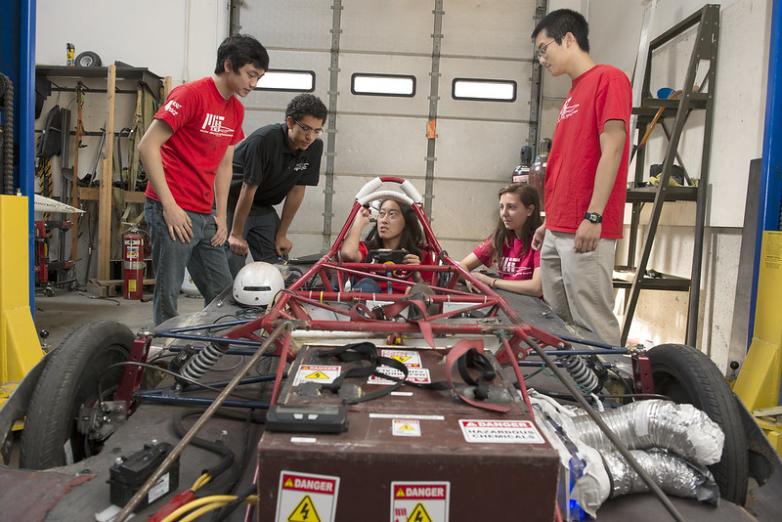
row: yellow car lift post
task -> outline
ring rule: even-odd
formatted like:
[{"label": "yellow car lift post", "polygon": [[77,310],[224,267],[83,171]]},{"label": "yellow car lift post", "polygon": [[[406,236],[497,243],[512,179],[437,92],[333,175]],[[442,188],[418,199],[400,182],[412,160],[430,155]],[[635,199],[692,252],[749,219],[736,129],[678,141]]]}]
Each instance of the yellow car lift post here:
[{"label": "yellow car lift post", "polygon": [[756,244],[761,248],[754,261],[754,273],[749,315],[751,339],[749,350],[733,389],[746,408],[766,435],[770,444],[778,455],[782,456],[782,408],[780,404],[780,387],[782,380],[782,178],[782,147],[779,142],[782,137],[782,61],[782,4],[774,1],[772,10],[765,111],[765,123],[760,176]]},{"label": "yellow car lift post", "polygon": [[42,359],[43,353],[30,311],[29,290],[29,258],[28,237],[30,229],[28,225],[28,210],[29,200],[26,196],[0,195],[0,407],[1,409],[24,376]]},{"label": "yellow car lift post", "polygon": [[770,443],[778,454],[782,455],[782,408],[780,404],[780,387],[782,383],[782,231],[763,231],[754,330],[751,345],[734,387],[734,391],[768,437]]}]

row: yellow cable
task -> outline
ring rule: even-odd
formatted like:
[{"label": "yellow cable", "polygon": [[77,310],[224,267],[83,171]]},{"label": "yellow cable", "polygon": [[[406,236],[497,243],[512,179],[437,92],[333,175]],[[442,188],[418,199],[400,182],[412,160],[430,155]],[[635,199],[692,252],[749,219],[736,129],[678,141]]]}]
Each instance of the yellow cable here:
[{"label": "yellow cable", "polygon": [[[190,511],[205,505],[220,504],[219,508],[237,499],[236,495],[211,495],[194,500],[182,506],[164,518],[161,522],[173,522]],[[257,495],[250,495],[244,500],[249,503],[257,503],[258,499]],[[209,511],[212,509],[201,512],[199,515]],[[195,519],[186,519],[190,521]],[[184,522],[184,519],[179,522]]]},{"label": "yellow cable", "polygon": [[199,476],[193,484],[190,489],[195,492],[196,491],[211,481],[212,477],[210,473],[204,473]]},{"label": "yellow cable", "polygon": [[213,495],[211,496],[203,497],[192,501],[182,506],[164,518],[161,522],[173,522],[193,509],[197,508],[204,505],[216,502],[229,502],[234,500],[237,498],[232,495]]},{"label": "yellow cable", "polygon": [[195,520],[205,514],[209,512],[223,507],[229,503],[227,502],[213,502],[202,507],[194,511],[187,516],[181,519],[180,522],[191,522]]},{"label": "yellow cable", "polygon": [[[178,522],[191,522],[197,519],[204,514],[216,509],[221,508],[229,504],[230,502],[221,501],[217,501],[206,505],[192,512],[184,518],[183,518]],[[248,503],[257,503],[257,495],[250,495],[244,500]]]}]

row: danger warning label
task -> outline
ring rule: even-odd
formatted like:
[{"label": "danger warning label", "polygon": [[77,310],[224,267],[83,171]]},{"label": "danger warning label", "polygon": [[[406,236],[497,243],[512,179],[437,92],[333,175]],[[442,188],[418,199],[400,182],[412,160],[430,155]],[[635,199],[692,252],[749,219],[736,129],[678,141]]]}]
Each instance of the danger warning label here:
[{"label": "danger warning label", "polygon": [[391,482],[391,511],[390,518],[391,522],[446,522],[448,519],[450,482]]},{"label": "danger warning label", "polygon": [[459,424],[466,442],[471,443],[544,444],[544,440],[540,433],[532,422],[523,420],[480,420],[460,419]]},{"label": "danger warning label", "polygon": [[318,475],[287,471],[282,471],[280,475],[275,522],[334,522],[336,509],[340,477]]},{"label": "danger warning label", "polygon": [[299,503],[288,518],[288,522],[322,522],[309,495],[306,495]]},{"label": "danger warning label", "polygon": [[[418,384],[427,384],[431,383],[431,377],[428,369],[424,368],[409,367],[406,382]],[[377,369],[378,372],[399,379],[403,378],[402,372],[396,369],[385,366],[379,366]],[[368,384],[389,385],[395,384],[397,382],[387,379],[382,378],[372,374],[367,381]]]},{"label": "danger warning label", "polygon": [[337,365],[301,365],[296,374],[293,385],[297,386],[302,383],[309,382],[324,384],[328,384],[334,382],[339,376],[341,371],[341,367]]},{"label": "danger warning label", "polygon": [[403,364],[409,368],[420,368],[422,364],[421,358],[418,352],[410,350],[404,350],[382,349],[380,354],[384,357],[394,359]]},{"label": "danger warning label", "polygon": [[419,420],[411,419],[400,419],[396,418],[392,420],[392,436],[398,436],[421,437],[421,428]]}]

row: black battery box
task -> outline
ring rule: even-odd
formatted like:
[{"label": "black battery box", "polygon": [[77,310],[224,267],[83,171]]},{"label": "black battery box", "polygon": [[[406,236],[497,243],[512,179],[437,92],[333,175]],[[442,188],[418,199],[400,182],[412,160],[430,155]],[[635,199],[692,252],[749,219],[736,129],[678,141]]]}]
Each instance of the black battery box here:
[{"label": "black battery box", "polygon": [[[171,444],[163,442],[145,444],[143,448],[128,457],[119,457],[109,470],[110,498],[111,502],[118,506],[124,506],[141,487],[148,478],[166,458],[173,448]],[[136,507],[135,512],[140,511],[172,491],[177,490],[179,483],[179,459],[176,459],[169,468],[152,487],[147,494]]]}]

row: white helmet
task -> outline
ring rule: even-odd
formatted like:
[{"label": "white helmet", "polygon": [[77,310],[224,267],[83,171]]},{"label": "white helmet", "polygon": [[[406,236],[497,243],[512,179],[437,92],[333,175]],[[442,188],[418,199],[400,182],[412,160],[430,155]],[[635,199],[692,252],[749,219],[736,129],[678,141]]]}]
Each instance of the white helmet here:
[{"label": "white helmet", "polygon": [[249,306],[269,306],[278,292],[284,288],[284,280],[278,269],[269,263],[263,262],[252,262],[244,266],[235,277],[233,288],[233,296],[236,302]]}]

